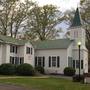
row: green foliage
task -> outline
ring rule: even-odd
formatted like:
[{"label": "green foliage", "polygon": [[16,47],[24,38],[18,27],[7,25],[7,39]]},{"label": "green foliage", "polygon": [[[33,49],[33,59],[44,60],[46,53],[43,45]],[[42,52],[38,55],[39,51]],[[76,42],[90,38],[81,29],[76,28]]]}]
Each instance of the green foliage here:
[{"label": "green foliage", "polygon": [[81,11],[82,19],[83,19],[85,23],[90,24],[90,0],[81,0]]},{"label": "green foliage", "polygon": [[76,72],[74,68],[68,67],[67,66],[64,70],[64,75],[68,76],[72,76],[75,75],[75,71]]},{"label": "green foliage", "polygon": [[87,48],[89,52],[88,53],[89,58],[88,56],[89,64],[89,69],[90,67],[90,0],[81,0],[81,15],[85,25],[83,26],[85,26],[86,34],[86,39],[87,37],[86,44]]},{"label": "green foliage", "polygon": [[36,69],[35,70],[42,74],[44,74],[44,68],[39,66],[38,66],[34,68]]},{"label": "green foliage", "polygon": [[14,75],[16,70],[16,69],[15,65],[9,64],[3,64],[1,65],[0,66],[0,74],[3,75]]},{"label": "green foliage", "polygon": [[33,76],[35,73],[35,71],[33,67],[29,64],[25,64],[27,63],[23,64],[22,64],[18,66],[17,67],[16,71],[18,75],[27,76]]}]

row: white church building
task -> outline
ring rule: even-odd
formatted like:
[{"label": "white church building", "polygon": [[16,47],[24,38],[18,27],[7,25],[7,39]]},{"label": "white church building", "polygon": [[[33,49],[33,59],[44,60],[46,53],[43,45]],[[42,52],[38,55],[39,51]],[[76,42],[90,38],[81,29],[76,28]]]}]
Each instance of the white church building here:
[{"label": "white church building", "polygon": [[85,29],[83,27],[79,13],[79,11],[77,8],[72,24],[69,29],[70,33],[70,37],[65,39],[48,40],[44,41],[40,41],[32,42],[24,40],[20,40],[12,38],[8,36],[4,36],[0,35],[0,64],[6,63],[17,64],[27,63],[31,64],[34,68],[36,66],[40,66],[44,67],[46,73],[50,73],[63,74],[63,71],[65,67],[72,67],[76,69],[76,72],[78,75],[79,71],[79,48],[77,43],[80,42],[81,42],[80,55],[80,63],[81,73],[88,73],[88,51],[85,45]]}]

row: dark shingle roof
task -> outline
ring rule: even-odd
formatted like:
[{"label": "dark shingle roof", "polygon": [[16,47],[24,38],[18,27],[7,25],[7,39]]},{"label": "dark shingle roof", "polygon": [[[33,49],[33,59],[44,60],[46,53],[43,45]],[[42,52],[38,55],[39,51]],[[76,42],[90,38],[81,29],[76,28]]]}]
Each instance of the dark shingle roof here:
[{"label": "dark shingle roof", "polygon": [[71,27],[80,26],[82,25],[80,15],[78,7],[75,13],[75,14]]},{"label": "dark shingle roof", "polygon": [[67,47],[71,44],[72,40],[68,39],[57,39],[55,40],[51,40],[43,41],[39,41],[33,42],[33,45],[35,49],[64,49],[69,48]]},{"label": "dark shingle roof", "polygon": [[9,36],[6,36],[0,35],[0,43],[5,43],[18,45],[24,45],[26,42],[26,40],[20,40],[13,38]]}]

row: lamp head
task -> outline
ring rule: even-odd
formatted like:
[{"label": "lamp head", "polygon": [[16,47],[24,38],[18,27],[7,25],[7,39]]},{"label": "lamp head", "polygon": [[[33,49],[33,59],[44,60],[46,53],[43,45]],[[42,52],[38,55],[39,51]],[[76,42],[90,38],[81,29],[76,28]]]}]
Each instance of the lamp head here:
[{"label": "lamp head", "polygon": [[81,42],[79,40],[78,45],[79,46],[81,46]]}]

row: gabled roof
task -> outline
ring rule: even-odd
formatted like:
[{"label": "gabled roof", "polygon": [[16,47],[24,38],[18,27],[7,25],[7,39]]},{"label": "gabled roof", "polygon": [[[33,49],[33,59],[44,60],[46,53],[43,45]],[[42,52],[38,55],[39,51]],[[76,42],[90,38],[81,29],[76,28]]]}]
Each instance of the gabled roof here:
[{"label": "gabled roof", "polygon": [[75,14],[71,27],[81,26],[82,25],[80,16],[79,9],[77,7]]},{"label": "gabled roof", "polygon": [[6,36],[0,35],[0,43],[4,43],[18,45],[25,45],[25,43],[30,42],[33,46],[35,49],[67,49],[70,44],[71,44],[72,40],[68,39],[59,39],[53,40],[39,41],[31,42],[28,40],[21,40],[13,38],[9,36]]},{"label": "gabled roof", "polygon": [[37,41],[32,43],[35,49],[43,49],[41,50],[46,49],[67,49],[70,44],[71,44],[72,40],[68,39],[57,39],[55,40],[40,41]]},{"label": "gabled roof", "polygon": [[13,38],[9,36],[0,35],[0,43],[5,43],[18,45],[23,45],[28,41],[24,40],[21,40]]}]

